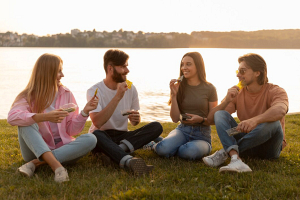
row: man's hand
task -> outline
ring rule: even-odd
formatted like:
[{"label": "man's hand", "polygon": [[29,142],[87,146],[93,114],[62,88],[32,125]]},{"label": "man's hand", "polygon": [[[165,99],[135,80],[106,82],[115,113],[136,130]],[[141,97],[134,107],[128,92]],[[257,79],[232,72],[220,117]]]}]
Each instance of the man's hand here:
[{"label": "man's hand", "polygon": [[125,93],[128,89],[128,87],[126,83],[127,82],[121,82],[123,83],[118,83],[117,88],[117,92],[116,96],[117,96],[121,99],[122,99]]},{"label": "man's hand", "polygon": [[134,125],[134,126],[140,123],[141,117],[140,119],[140,115],[138,111],[130,111],[130,115],[129,113],[128,117],[132,125]]},{"label": "man's hand", "polygon": [[258,124],[255,119],[251,118],[247,120],[245,120],[243,121],[238,124],[237,129],[239,131],[244,133],[248,133],[252,131]]},{"label": "man's hand", "polygon": [[232,86],[234,87],[229,88],[226,96],[225,101],[230,102],[238,95],[239,89],[237,86]]}]

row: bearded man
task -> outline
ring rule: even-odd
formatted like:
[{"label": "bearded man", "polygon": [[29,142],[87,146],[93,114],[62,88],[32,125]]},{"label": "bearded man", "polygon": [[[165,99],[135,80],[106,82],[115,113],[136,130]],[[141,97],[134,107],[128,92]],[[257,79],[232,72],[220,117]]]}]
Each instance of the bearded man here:
[{"label": "bearded man", "polygon": [[162,132],[162,127],[160,123],[156,122],[152,122],[140,128],[133,131],[128,131],[128,119],[133,126],[139,125],[141,118],[138,110],[140,110],[138,94],[134,85],[128,84],[127,75],[129,73],[128,64],[129,56],[123,51],[115,49],[109,49],[104,56],[104,69],[106,73],[106,78],[89,88],[87,92],[87,99],[91,99],[96,95],[99,99],[98,107],[94,110],[90,112],[90,116],[92,123],[89,132],[93,133],[97,138],[97,144],[93,152],[95,154],[100,156],[105,166],[116,162],[120,167],[130,170],[137,175],[147,174],[152,171],[153,167],[152,165],[146,165],[143,159],[130,156],[131,153],[147,144],[158,137]]},{"label": "bearded man", "polygon": [[[219,172],[252,172],[251,168],[240,159],[244,157],[267,159],[274,159],[278,158],[282,150],[286,146],[285,133],[285,122],[284,118],[288,110],[289,103],[287,94],[285,90],[277,85],[268,83],[267,70],[267,66],[265,61],[259,54],[249,53],[238,58],[239,68],[237,72],[237,76],[244,87],[240,90],[238,86],[234,86],[229,89],[226,96],[220,105],[216,107],[209,113],[208,120],[214,121],[218,135],[223,146],[222,149],[209,156],[202,158],[205,164],[212,167],[217,167],[226,161],[230,155],[232,161],[226,166],[221,167]],[[240,121],[239,125],[230,114],[237,112],[237,116]],[[227,130],[236,127],[236,134],[232,135],[227,133]]]}]

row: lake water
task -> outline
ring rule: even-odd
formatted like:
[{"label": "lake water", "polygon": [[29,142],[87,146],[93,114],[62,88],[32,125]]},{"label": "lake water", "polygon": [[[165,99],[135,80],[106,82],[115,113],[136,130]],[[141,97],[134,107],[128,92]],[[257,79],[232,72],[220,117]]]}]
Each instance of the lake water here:
[{"label": "lake water", "polygon": [[[288,93],[290,105],[289,109],[289,113],[300,112],[300,50],[272,49],[228,49],[200,48],[158,49],[137,49],[123,48],[122,50],[129,54],[129,68],[130,72],[127,77],[136,87],[139,93],[142,121],[151,121],[155,120],[163,122],[170,122],[169,111],[170,107],[166,104],[169,98],[169,81],[173,78],[178,78],[179,74],[179,65],[182,57],[186,52],[197,51],[201,53],[204,59],[206,68],[207,80],[216,86],[218,94],[219,102],[226,96],[227,89],[237,84],[238,80],[234,71],[238,68],[237,58],[244,54],[252,52],[260,54],[267,61],[269,82],[276,84],[284,88]],[[34,64],[38,57],[44,53],[52,53],[60,56],[64,62],[63,71],[66,76],[60,81],[69,88],[74,94],[80,108],[83,108],[86,102],[86,91],[89,87],[105,78],[105,73],[103,67],[103,55],[109,49],[105,48],[0,48],[0,119],[5,119],[12,103],[16,96],[27,84]]]}]

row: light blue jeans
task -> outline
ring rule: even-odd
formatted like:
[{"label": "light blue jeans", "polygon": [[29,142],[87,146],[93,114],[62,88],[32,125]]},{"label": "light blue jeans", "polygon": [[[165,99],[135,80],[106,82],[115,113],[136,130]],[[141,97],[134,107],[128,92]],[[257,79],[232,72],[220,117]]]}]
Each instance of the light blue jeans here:
[{"label": "light blue jeans", "polygon": [[[18,134],[20,147],[22,156],[25,161],[28,162],[35,159],[40,159],[40,156],[46,152],[51,151],[39,132],[39,128],[37,124],[32,124],[34,125],[24,127],[18,126]],[[52,152],[56,159],[61,163],[67,164],[71,164],[75,162],[80,158],[89,153],[96,145],[97,141],[96,137],[92,134],[84,134],[77,137],[75,141],[64,145],[59,148],[52,150]]]},{"label": "light blue jeans", "polygon": [[233,149],[237,151],[240,156],[256,157],[261,158],[270,159],[279,157],[281,150],[283,138],[283,131],[281,126],[280,121],[259,124],[255,129],[248,133],[240,133],[233,136],[229,136],[226,131],[226,130],[231,128],[237,126],[237,124],[233,117],[225,110],[219,110],[214,115],[214,119],[218,135],[225,151],[228,152]]},{"label": "light blue jeans", "polygon": [[210,126],[192,126],[181,124],[179,124],[176,129],[170,132],[168,136],[154,146],[154,150],[158,155],[169,158],[175,155],[185,159],[192,160],[200,159],[207,155],[211,152],[211,144],[210,146],[211,139],[211,135],[210,137],[211,130]]}]

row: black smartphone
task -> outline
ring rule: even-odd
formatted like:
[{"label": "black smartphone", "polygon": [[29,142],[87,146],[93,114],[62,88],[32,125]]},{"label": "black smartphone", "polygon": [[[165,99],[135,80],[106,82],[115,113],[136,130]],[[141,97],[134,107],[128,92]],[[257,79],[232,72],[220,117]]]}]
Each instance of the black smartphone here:
[{"label": "black smartphone", "polygon": [[186,119],[191,119],[191,116],[189,116],[185,114],[180,114],[180,120],[183,121],[188,120]]}]

